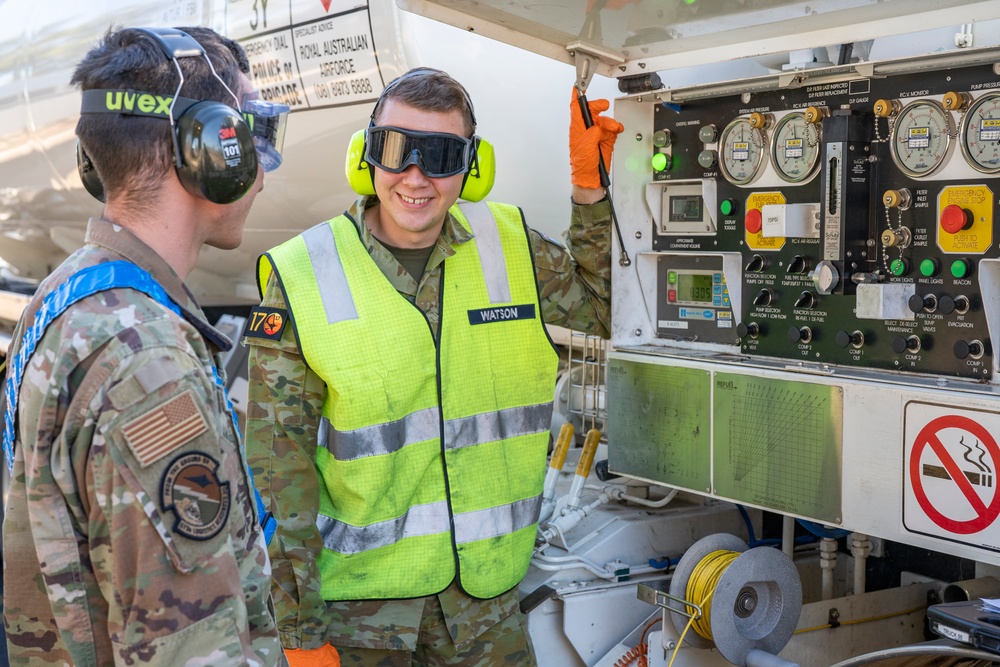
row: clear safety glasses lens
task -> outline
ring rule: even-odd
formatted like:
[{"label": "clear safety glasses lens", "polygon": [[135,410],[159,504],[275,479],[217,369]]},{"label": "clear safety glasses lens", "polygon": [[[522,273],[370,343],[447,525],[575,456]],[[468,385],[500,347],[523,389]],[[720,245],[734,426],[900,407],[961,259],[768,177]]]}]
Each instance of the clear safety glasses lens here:
[{"label": "clear safety glasses lens", "polygon": [[471,139],[452,134],[411,131],[393,127],[370,127],[367,132],[365,160],[391,173],[400,173],[414,163],[429,178],[442,178],[468,172],[472,146]]},{"label": "clear safety glasses lens", "polygon": [[244,117],[249,126],[260,164],[265,172],[275,171],[281,164],[285,133],[290,107],[284,104],[267,102],[256,97],[256,92],[250,96],[245,97],[241,104]]}]

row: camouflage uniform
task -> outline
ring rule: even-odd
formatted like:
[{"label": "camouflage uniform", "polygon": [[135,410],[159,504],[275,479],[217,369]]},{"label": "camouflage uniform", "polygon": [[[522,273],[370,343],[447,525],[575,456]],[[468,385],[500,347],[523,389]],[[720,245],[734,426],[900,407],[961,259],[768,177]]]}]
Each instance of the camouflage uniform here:
[{"label": "camouflage uniform", "polygon": [[17,354],[24,330],[33,322],[43,297],[79,269],[114,260],[128,260],[147,271],[182,309],[183,320],[136,289],[111,289],[83,299],[52,322],[27,365],[20,393],[14,469],[3,528],[4,562],[4,615],[10,664],[287,665],[279,644],[269,597],[270,568],[235,428],[213,371],[221,368],[219,354],[233,344],[210,325],[182,282],[160,257],[125,229],[102,220],[90,220],[85,245],[45,279],[18,326],[10,353]]},{"label": "camouflage uniform", "polygon": [[[340,649],[342,665],[384,665],[388,667],[422,664],[428,650],[448,660],[448,665],[533,664],[534,660],[520,613],[516,589],[489,600],[472,599],[453,584],[437,596],[400,600],[324,601],[320,596],[320,582],[315,557],[322,545],[316,525],[318,506],[318,478],[313,464],[325,387],[321,379],[304,365],[292,327],[285,327],[278,341],[249,336],[244,341],[250,345],[247,453],[264,502],[278,520],[278,529],[270,548],[275,577],[272,589],[282,644],[287,647],[316,648],[328,642]],[[610,205],[606,201],[587,206],[575,205],[567,238],[570,250],[532,230],[530,234],[544,321],[609,337],[611,224]],[[439,289],[443,261],[473,236],[449,215],[419,284],[382,244],[373,237],[363,219],[363,209],[377,200],[361,198],[348,213],[357,223],[360,236],[372,258],[396,289],[424,313],[436,337],[439,323]],[[287,308],[280,288],[273,277],[266,288],[261,308]],[[356,656],[350,647],[369,649]]]}]

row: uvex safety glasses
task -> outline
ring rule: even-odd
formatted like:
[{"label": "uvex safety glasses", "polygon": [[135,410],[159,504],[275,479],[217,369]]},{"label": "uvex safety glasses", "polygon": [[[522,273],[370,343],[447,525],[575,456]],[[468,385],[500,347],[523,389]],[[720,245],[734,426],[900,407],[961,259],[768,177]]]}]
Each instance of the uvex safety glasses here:
[{"label": "uvex safety glasses", "polygon": [[241,111],[250,129],[259,162],[265,172],[270,172],[278,168],[282,161],[282,152],[287,121],[290,110],[288,105],[260,100],[257,93],[255,92],[244,96],[241,102]]},{"label": "uvex safety glasses", "polygon": [[473,139],[446,133],[422,132],[387,126],[375,126],[367,129],[365,160],[378,167],[392,173],[400,173],[414,164],[429,178],[442,178],[468,172],[473,151]]}]

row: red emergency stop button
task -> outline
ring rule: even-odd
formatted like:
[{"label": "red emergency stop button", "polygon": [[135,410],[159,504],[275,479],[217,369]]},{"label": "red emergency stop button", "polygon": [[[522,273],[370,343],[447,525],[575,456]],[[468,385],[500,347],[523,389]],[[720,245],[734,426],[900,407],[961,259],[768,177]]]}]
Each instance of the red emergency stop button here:
[{"label": "red emergency stop button", "polygon": [[762,214],[760,209],[753,208],[747,211],[745,218],[745,226],[747,231],[752,234],[755,234],[761,231],[762,227]]},{"label": "red emergency stop button", "polygon": [[944,231],[951,234],[955,234],[970,227],[972,222],[972,216],[971,212],[955,204],[945,206],[941,213],[940,220],[940,225]]}]

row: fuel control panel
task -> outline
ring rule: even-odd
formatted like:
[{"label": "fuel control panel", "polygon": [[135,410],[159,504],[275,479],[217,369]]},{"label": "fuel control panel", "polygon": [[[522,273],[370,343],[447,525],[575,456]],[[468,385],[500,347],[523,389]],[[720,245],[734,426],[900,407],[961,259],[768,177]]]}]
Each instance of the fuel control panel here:
[{"label": "fuel control panel", "polygon": [[634,98],[624,108],[648,125],[629,150],[629,166],[617,165],[616,174],[641,167],[644,205],[627,224],[631,255],[639,254],[632,274],[624,269],[624,299],[641,292],[649,324],[640,316],[623,316],[616,302],[616,345],[732,351],[762,361],[803,363],[821,367],[966,378],[978,382],[993,382],[995,368],[990,309],[999,310],[1000,252],[995,237],[995,212],[1000,196],[1000,77],[992,64],[972,65],[867,76],[843,70],[797,81],[793,77],[706,89],[667,91]]}]

